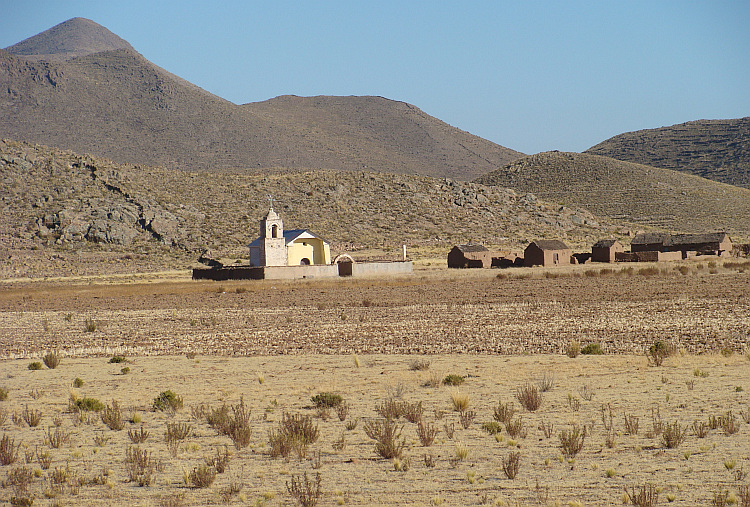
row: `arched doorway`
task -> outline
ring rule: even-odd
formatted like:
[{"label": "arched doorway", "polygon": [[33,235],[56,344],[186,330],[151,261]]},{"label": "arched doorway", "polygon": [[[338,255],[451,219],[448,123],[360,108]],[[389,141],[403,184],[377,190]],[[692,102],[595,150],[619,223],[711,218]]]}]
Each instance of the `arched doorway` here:
[{"label": "arched doorway", "polygon": [[300,265],[310,265],[311,263],[310,259],[306,258],[302,258],[300,262]]}]

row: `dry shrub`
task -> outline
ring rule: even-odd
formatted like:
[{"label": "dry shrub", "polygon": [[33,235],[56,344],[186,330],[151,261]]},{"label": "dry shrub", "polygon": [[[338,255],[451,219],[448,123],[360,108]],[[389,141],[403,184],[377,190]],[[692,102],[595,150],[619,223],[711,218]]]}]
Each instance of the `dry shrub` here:
[{"label": "dry shrub", "polygon": [[153,401],[153,410],[173,413],[179,410],[183,407],[183,399],[170,390],[168,390],[160,393]]},{"label": "dry shrub", "polygon": [[193,469],[188,476],[189,485],[194,488],[208,488],[215,480],[217,473],[216,469],[213,466],[209,466],[205,464],[201,464]]},{"label": "dry shrub", "polygon": [[252,434],[252,430],[250,426],[250,410],[245,407],[244,400],[241,396],[239,404],[232,406],[232,416],[229,420],[227,435],[230,437],[236,449],[242,449],[249,445]]},{"label": "dry shrub", "polygon": [[23,419],[29,427],[34,427],[38,426],[41,420],[42,416],[42,412],[38,410],[30,409],[27,404],[24,410],[21,415]]},{"label": "dry shrub", "polygon": [[34,473],[30,468],[22,467],[14,467],[9,471],[6,480],[2,482],[3,488],[8,486],[12,487],[16,495],[24,495],[29,492],[29,487],[33,481],[34,477]]},{"label": "dry shrub", "polygon": [[128,476],[128,482],[135,482],[141,487],[150,485],[154,480],[157,467],[156,461],[151,457],[151,453],[134,446],[127,446],[126,451],[125,466]]},{"label": "dry shrub", "polygon": [[59,448],[63,445],[69,442],[70,438],[70,433],[66,432],[60,427],[56,427],[53,432],[52,427],[48,427],[44,440],[46,445],[52,448]]},{"label": "dry shrub", "polygon": [[555,379],[554,375],[549,374],[545,373],[542,378],[537,381],[537,386],[540,392],[544,393],[550,391],[554,387]]},{"label": "dry shrub", "polygon": [[6,434],[5,433],[0,441],[0,465],[6,466],[12,464],[17,460],[19,451],[21,444],[15,445],[15,441]]},{"label": "dry shrub", "polygon": [[631,487],[630,492],[626,486],[625,488],[625,492],[628,502],[635,506],[642,507],[651,507],[657,505],[658,501],[658,489],[652,484],[645,484],[639,487],[635,486]]},{"label": "dry shrub", "polygon": [[142,424],[138,430],[128,429],[128,435],[132,443],[136,444],[145,442],[150,436],[150,431],[146,431]]},{"label": "dry shrub", "polygon": [[415,371],[424,371],[428,370],[431,364],[429,360],[416,359],[410,362],[410,370]]},{"label": "dry shrub", "polygon": [[461,425],[464,429],[468,429],[471,425],[476,416],[475,412],[471,410],[459,412],[459,421]]},{"label": "dry shrub", "polygon": [[336,411],[338,419],[343,423],[346,419],[348,415],[350,407],[346,402],[340,404],[336,407]]},{"label": "dry shrub", "polygon": [[384,418],[396,420],[402,417],[406,411],[408,403],[406,402],[399,401],[391,397],[375,407],[375,411]]},{"label": "dry shrub", "polygon": [[296,451],[300,458],[304,457],[309,445],[317,441],[319,434],[319,430],[317,425],[313,423],[312,417],[299,414],[292,414],[284,413],[276,431],[272,430],[269,433],[270,452],[272,457],[287,457],[292,451]]},{"label": "dry shrub", "polygon": [[417,423],[422,420],[424,409],[421,401],[417,402],[411,403],[405,403],[403,416],[408,422],[413,423]]},{"label": "dry shrub", "polygon": [[629,435],[637,435],[639,428],[639,419],[637,416],[630,414],[624,414],[624,420],[625,432]]},{"label": "dry shrub", "polygon": [[7,400],[9,392],[7,388],[0,387],[0,401],[4,401]]},{"label": "dry shrub", "polygon": [[342,396],[334,393],[326,392],[322,392],[310,398],[311,400],[317,408],[334,408],[340,405],[343,401]]},{"label": "dry shrub", "polygon": [[685,439],[687,435],[687,427],[683,428],[680,425],[678,420],[671,424],[665,424],[661,433],[663,446],[670,449],[678,447]]},{"label": "dry shrub", "polygon": [[422,446],[427,447],[432,445],[439,431],[436,425],[432,423],[428,423],[422,420],[420,420],[417,425],[417,434]]},{"label": "dry shrub", "polygon": [[118,401],[113,400],[112,405],[107,405],[102,411],[100,415],[103,423],[112,430],[119,431],[123,429],[125,425],[125,421]]},{"label": "dry shrub", "polygon": [[554,429],[554,423],[546,421],[547,420],[542,420],[538,428],[541,430],[545,437],[545,438],[549,439],[553,435]]},{"label": "dry shrub", "polygon": [[528,383],[516,389],[516,397],[520,404],[528,411],[532,412],[537,410],[541,406],[543,398],[542,394],[536,386]]},{"label": "dry shrub", "polygon": [[400,458],[406,445],[405,439],[401,438],[401,434],[403,427],[398,426],[395,421],[388,419],[380,419],[376,420],[371,420],[366,422],[363,429],[368,437],[376,441],[375,448],[377,454],[387,459]]},{"label": "dry shrub", "polygon": [[500,400],[497,407],[495,407],[493,414],[495,420],[501,423],[506,424],[512,419],[516,412],[512,402],[504,403]]},{"label": "dry shrub", "polygon": [[502,459],[502,467],[503,471],[507,478],[513,480],[516,476],[520,468],[520,452],[510,452],[506,458]]},{"label": "dry shrub", "polygon": [[192,426],[186,423],[171,423],[167,422],[167,429],[165,433],[165,441],[172,456],[176,456],[179,443],[189,437],[192,432]]},{"label": "dry shrub", "polygon": [[570,430],[562,430],[560,433],[560,437],[562,453],[567,457],[571,458],[577,455],[582,449],[587,435],[587,431],[585,425],[582,429],[577,425],[573,425]]},{"label": "dry shrub", "polygon": [[576,358],[580,353],[581,348],[580,347],[580,342],[575,340],[571,340],[566,347],[566,355],[570,358]]},{"label": "dry shrub", "polygon": [[204,459],[207,465],[214,468],[218,474],[224,473],[227,470],[229,465],[230,455],[228,448],[225,445],[223,454],[220,449],[216,449],[216,456],[206,457]]},{"label": "dry shrub", "polygon": [[46,366],[50,369],[55,369],[61,363],[61,358],[60,354],[56,351],[50,351],[43,357],[43,361]]},{"label": "dry shrub", "polygon": [[527,434],[527,430],[525,428],[522,417],[520,415],[519,417],[511,420],[506,423],[506,430],[511,438],[526,438]]},{"label": "dry shrub", "polygon": [[320,473],[316,473],[316,479],[313,481],[308,478],[307,472],[302,476],[292,476],[289,482],[286,483],[287,492],[303,507],[314,507],[317,503],[322,493],[321,484],[321,478]]},{"label": "dry shrub", "polygon": [[676,347],[672,344],[662,340],[658,340],[650,346],[647,352],[647,356],[652,363],[656,366],[661,366],[666,358],[674,355],[676,351]]}]

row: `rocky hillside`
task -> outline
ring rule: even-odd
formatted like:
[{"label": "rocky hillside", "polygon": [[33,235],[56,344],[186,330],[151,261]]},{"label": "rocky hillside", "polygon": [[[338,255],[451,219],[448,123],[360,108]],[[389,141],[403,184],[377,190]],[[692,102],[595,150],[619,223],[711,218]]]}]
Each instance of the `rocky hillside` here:
[{"label": "rocky hillside", "polygon": [[742,119],[693,121],[673,126],[625,133],[611,138],[587,150],[586,153],[605,156],[625,161],[680,171],[729,184],[750,188],[750,116]]},{"label": "rocky hillside", "polygon": [[219,257],[247,258],[246,245],[258,235],[258,221],[268,208],[267,195],[273,195],[287,228],[308,228],[329,240],[334,251],[358,252],[374,248],[396,255],[403,243],[444,256],[453,244],[471,241],[519,249],[535,238],[555,238],[586,247],[602,236],[616,233],[618,228],[577,207],[550,206],[529,193],[447,179],[363,171],[318,171],[265,175],[189,172],[114,163],[109,160],[5,139],[0,144],[0,177],[3,189],[0,219],[0,250],[10,256],[0,263],[0,278],[78,273],[113,272],[190,266],[206,250]]},{"label": "rocky hillside", "polygon": [[584,207],[599,216],[676,231],[689,232],[726,231],[738,237],[750,237],[750,190],[709,180],[675,171],[641,165],[589,154],[546,152],[523,158],[503,168],[477,179],[478,183],[512,188],[519,192],[533,192],[542,199],[576,207]]},{"label": "rocky hillside", "polygon": [[[121,162],[154,165],[192,171],[268,172],[280,167],[294,169],[368,170],[469,180],[514,160],[523,155],[448,125],[409,104],[378,97],[281,97],[264,102],[236,105],[211,94],[149,62],[123,40],[92,21],[76,18],[0,52],[0,81],[4,90],[0,104],[0,136],[103,156]],[[227,69],[227,79],[232,79],[231,69]]]}]

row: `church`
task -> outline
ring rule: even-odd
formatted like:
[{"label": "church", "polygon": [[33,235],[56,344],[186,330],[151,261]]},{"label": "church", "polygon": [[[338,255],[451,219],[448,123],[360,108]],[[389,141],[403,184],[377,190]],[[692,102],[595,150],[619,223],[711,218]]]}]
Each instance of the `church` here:
[{"label": "church", "polygon": [[249,245],[250,267],[324,265],[331,264],[330,247],[329,243],[306,229],[284,230],[282,218],[276,213],[272,204],[267,214],[260,222],[260,236]]}]

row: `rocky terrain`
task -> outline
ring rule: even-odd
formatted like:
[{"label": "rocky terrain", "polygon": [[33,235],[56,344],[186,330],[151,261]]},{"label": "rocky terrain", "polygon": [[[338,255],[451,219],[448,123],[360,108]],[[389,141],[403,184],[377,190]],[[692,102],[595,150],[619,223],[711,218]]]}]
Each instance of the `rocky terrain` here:
[{"label": "rocky terrain", "polygon": [[727,231],[737,240],[750,237],[750,190],[705,179],[677,171],[646,166],[596,155],[558,152],[546,152],[526,157],[477,179],[478,183],[514,188],[520,193],[531,192],[545,200],[590,210],[598,216],[669,230],[687,232]]},{"label": "rocky terrain", "polygon": [[[350,172],[322,171],[294,172],[265,175],[209,174],[114,163],[108,160],[9,140],[0,142],[0,174],[3,184],[0,245],[12,258],[2,264],[2,277],[51,276],[56,273],[90,273],[141,268],[186,268],[205,252],[222,257],[247,258],[246,245],[258,235],[258,221],[267,210],[269,194],[274,196],[287,228],[308,228],[330,241],[334,250],[354,252],[375,248],[398,255],[401,244],[439,251],[441,259],[453,244],[473,241],[519,249],[537,237],[555,237],[586,247],[602,236],[618,233],[618,225],[600,220],[584,209],[547,204],[530,193],[519,194],[510,189],[444,179],[362,171]],[[97,262],[81,262],[84,254],[96,255]]]},{"label": "rocky terrain", "polygon": [[266,172],[277,167],[296,169],[364,170],[425,175],[470,180],[523,155],[448,125],[409,104],[379,97],[285,97],[238,106],[213,95],[152,64],[120,38],[90,20],[76,18],[0,52],[0,83],[8,89],[0,103],[0,136],[103,156],[117,161],[196,171]]},{"label": "rocky terrain", "polygon": [[673,126],[624,133],[613,137],[589,149],[585,152],[656,167],[671,169],[734,185],[750,188],[750,117],[738,119],[693,121]]}]

